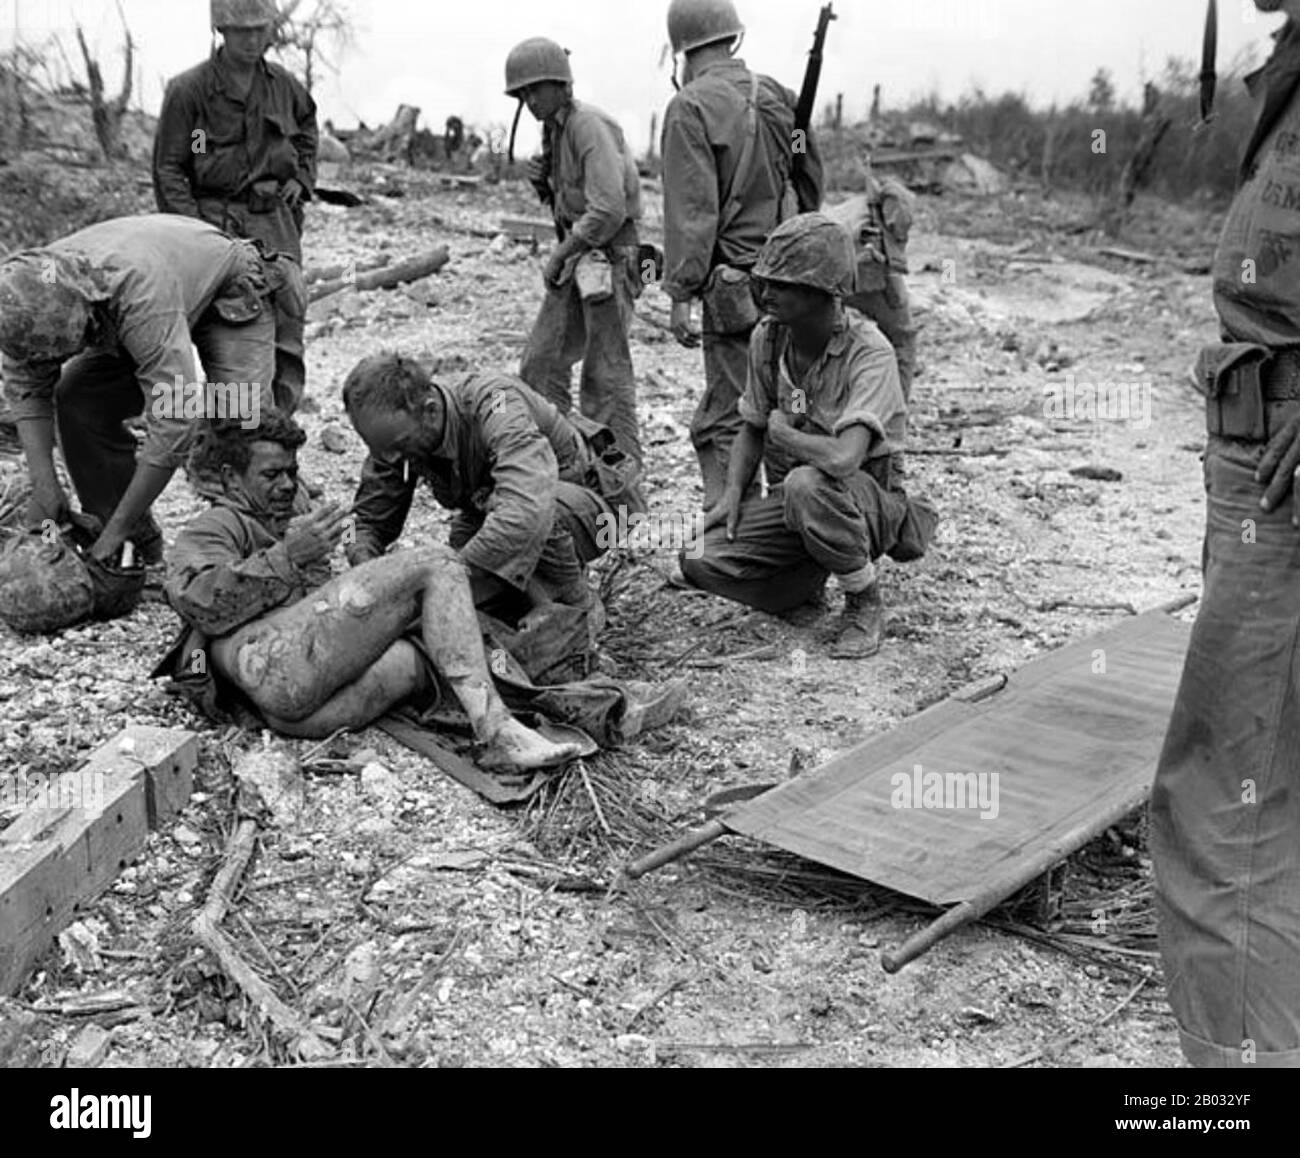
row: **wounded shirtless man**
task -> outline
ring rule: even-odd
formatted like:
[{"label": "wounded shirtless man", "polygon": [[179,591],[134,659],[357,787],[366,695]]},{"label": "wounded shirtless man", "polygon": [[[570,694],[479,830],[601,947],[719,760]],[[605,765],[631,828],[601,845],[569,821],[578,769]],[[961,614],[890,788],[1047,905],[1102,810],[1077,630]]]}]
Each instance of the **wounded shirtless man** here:
[{"label": "wounded shirtless man", "polygon": [[238,691],[276,731],[295,737],[323,738],[342,728],[362,728],[431,684],[424,653],[458,698],[485,752],[479,758],[487,766],[520,771],[557,765],[578,754],[577,744],[555,744],[512,717],[492,683],[464,566],[452,549],[435,545],[384,556],[333,578],[329,560],[349,528],[349,511],[332,503],[294,517],[301,427],[279,412],[270,412],[251,430],[229,422],[204,423],[193,452],[190,468],[222,482],[223,494],[181,532],[170,560],[166,597],[191,630],[176,658],[186,673],[203,672],[224,692]]}]

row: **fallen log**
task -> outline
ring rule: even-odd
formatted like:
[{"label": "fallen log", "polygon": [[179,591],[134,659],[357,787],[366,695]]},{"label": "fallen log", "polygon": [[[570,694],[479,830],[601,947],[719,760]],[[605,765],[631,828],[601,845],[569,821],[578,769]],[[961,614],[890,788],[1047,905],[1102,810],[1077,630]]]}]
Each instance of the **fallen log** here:
[{"label": "fallen log", "polygon": [[392,256],[387,253],[382,253],[377,256],[354,263],[337,263],[327,266],[307,269],[303,276],[309,285],[342,279],[351,272],[364,273],[384,268],[392,262]]},{"label": "fallen log", "polygon": [[444,245],[391,266],[365,273],[360,273],[354,278],[340,278],[319,283],[309,290],[309,301],[313,303],[349,289],[359,292],[366,292],[379,289],[391,289],[403,284],[416,281],[440,271],[450,260],[450,250]]}]

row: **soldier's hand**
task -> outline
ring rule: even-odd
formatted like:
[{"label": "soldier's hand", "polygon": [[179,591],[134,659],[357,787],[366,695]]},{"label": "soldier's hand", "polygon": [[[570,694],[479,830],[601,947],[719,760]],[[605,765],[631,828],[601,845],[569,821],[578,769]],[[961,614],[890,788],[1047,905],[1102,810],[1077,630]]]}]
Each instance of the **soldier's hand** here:
[{"label": "soldier's hand", "polygon": [[295,566],[303,566],[327,559],[342,541],[350,514],[347,508],[331,503],[307,514],[294,518],[287,529],[284,541],[287,554]]},{"label": "soldier's hand", "polygon": [[1300,414],[1289,420],[1269,441],[1256,473],[1256,481],[1267,488],[1260,504],[1263,510],[1271,513],[1289,496],[1293,496],[1292,523],[1300,529],[1300,466]]},{"label": "soldier's hand", "polygon": [[70,507],[66,493],[55,479],[44,482],[34,481],[32,493],[27,504],[26,517],[26,525],[32,529],[39,529],[48,521],[58,527],[69,521]]},{"label": "soldier's hand", "polygon": [[742,503],[742,493],[728,486],[718,504],[705,514],[702,531],[706,533],[714,527],[725,524],[728,543],[734,541],[739,523]]},{"label": "soldier's hand", "polygon": [[291,178],[280,187],[278,195],[292,210],[299,207],[305,195],[305,187],[295,178]]},{"label": "soldier's hand", "polygon": [[532,157],[525,163],[525,174],[528,181],[535,186],[546,186],[548,179],[547,169],[544,159],[540,157]]},{"label": "soldier's hand", "polygon": [[701,343],[701,335],[694,327],[692,323],[692,308],[690,300],[682,302],[674,302],[671,309],[670,325],[674,337],[684,348],[698,348]]},{"label": "soldier's hand", "polygon": [[793,440],[790,436],[796,431],[785,412],[779,409],[775,409],[769,413],[767,429],[767,438],[777,448],[788,450],[793,449]]},{"label": "soldier's hand", "polygon": [[567,255],[557,249],[548,260],[544,268],[543,275],[545,284],[553,288],[557,287],[567,260]]}]

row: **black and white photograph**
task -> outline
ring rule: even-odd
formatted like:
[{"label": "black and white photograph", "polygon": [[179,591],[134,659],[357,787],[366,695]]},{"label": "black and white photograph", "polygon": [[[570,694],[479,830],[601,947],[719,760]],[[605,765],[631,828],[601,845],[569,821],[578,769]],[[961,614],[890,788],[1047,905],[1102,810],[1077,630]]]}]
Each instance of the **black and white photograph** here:
[{"label": "black and white photograph", "polygon": [[[1300,0],[834,0],[575,0],[418,4],[402,0],[0,0],[0,1057],[36,1133],[194,1144],[195,1070],[230,1083],[226,1100],[359,1098],[374,1070],[873,1070],[886,1102],[913,1098],[901,1071],[962,1072],[1010,1100],[1040,1071],[1070,1072],[1074,1100],[1035,1111],[1080,1117],[1078,1139],[1241,1134],[1286,1100],[1263,1071],[1300,1068]],[[261,1145],[293,1136],[247,1118],[223,1143]]]}]

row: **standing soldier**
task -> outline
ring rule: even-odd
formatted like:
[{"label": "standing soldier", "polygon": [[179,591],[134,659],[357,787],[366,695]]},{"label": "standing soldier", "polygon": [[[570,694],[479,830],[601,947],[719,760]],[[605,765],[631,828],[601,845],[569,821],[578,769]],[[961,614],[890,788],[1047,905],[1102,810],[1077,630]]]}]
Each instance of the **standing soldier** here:
[{"label": "standing soldier", "polygon": [[1270,61],[1246,81],[1264,107],[1243,159],[1241,184],[1227,216],[1213,267],[1214,303],[1219,316],[1221,341],[1204,349],[1197,364],[1197,383],[1206,394],[1208,440],[1204,461],[1208,509],[1202,600],[1151,797],[1151,838],[1161,950],[1170,1002],[1178,1022],[1183,1053],[1194,1066],[1211,1068],[1300,1067],[1300,675],[1300,258],[1300,215],[1288,194],[1300,183],[1300,0],[1254,0],[1259,11],[1284,11],[1289,18]]},{"label": "standing soldier", "polygon": [[520,100],[543,126],[543,155],[529,163],[529,179],[553,211],[560,240],[544,270],[546,295],[521,363],[520,377],[565,413],[571,409],[571,371],[575,360],[582,359],[579,411],[585,416],[611,429],[621,449],[640,465],[643,459],[636,412],[634,372],[627,338],[635,303],[643,287],[638,263],[640,202],[640,181],[636,164],[619,125],[603,111],[573,98],[573,78],[567,51],[553,41],[538,37],[520,43],[509,55],[506,66],[507,94]]},{"label": "standing soldier", "polygon": [[703,478],[706,509],[719,502],[726,484],[729,449],[742,424],[736,404],[746,385],[749,339],[759,315],[750,295],[749,273],[770,233],[785,217],[819,208],[822,195],[821,164],[810,132],[796,133],[796,96],[769,77],[752,74],[734,54],[745,31],[731,0],[673,0],[667,18],[674,54],[685,54],[684,85],[666,110],[663,139],[666,272],[664,287],[673,300],[672,329],[679,343],[691,349],[702,343],[692,323],[692,301],[703,298],[703,340],[706,388],[690,427]]},{"label": "standing soldier", "polygon": [[291,414],[301,402],[305,391],[304,332],[307,298],[302,269],[302,235],[305,202],[312,197],[316,175],[318,136],[315,102],[305,88],[285,69],[263,59],[273,40],[279,17],[274,0],[211,0],[211,24],[225,42],[207,61],[171,80],[165,95],[154,146],[153,175],[157,206],[163,212],[202,218],[232,235],[259,241],[267,254],[282,255],[268,270],[275,281],[276,337],[275,403],[279,409]]}]

